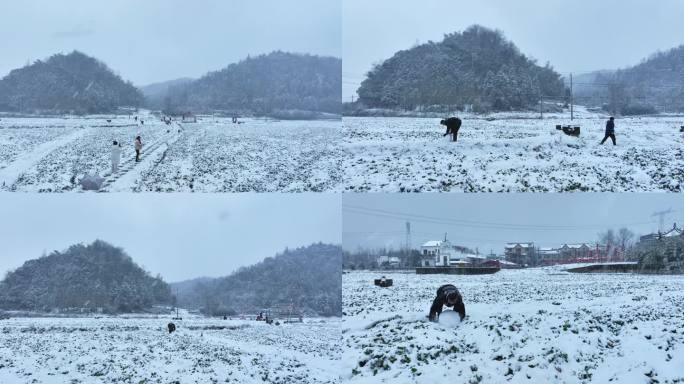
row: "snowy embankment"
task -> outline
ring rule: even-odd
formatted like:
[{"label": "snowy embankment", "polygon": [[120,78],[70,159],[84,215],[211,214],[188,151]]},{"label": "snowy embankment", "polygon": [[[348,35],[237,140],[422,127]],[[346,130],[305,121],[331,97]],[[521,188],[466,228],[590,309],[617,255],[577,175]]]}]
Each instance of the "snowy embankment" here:
[{"label": "snowy embankment", "polygon": [[[0,383],[250,383],[339,383],[340,332],[339,319],[311,319],[303,324],[268,325],[255,321],[190,318],[183,320],[140,318],[19,318],[0,321]],[[169,335],[165,327],[170,320],[177,324],[177,331]]]},{"label": "snowy embankment", "polygon": [[[100,116],[53,118],[3,118],[0,122],[0,190],[35,192],[64,192],[81,190],[79,181],[85,174],[92,173],[107,176],[111,167],[110,152],[113,139],[123,143],[120,168],[127,172],[109,181],[108,191],[220,192],[323,191],[332,189],[341,182],[340,158],[344,155],[339,146],[341,121],[278,121],[259,119],[247,119],[241,124],[232,124],[229,118],[204,117],[196,123],[181,123],[182,128],[179,133],[176,125],[167,125],[150,115],[140,113],[144,126],[127,116]],[[141,163],[130,163],[135,156],[133,142],[137,135],[141,135],[144,145]]]},{"label": "snowy embankment", "polygon": [[[378,274],[369,272],[348,272],[343,275],[343,380],[361,383],[433,383],[440,382],[485,383],[607,383],[669,383],[684,382],[684,294],[684,278],[680,276],[650,276],[631,274],[557,274],[542,269],[504,270],[492,275],[467,276],[423,275],[383,273],[394,281],[394,287],[377,288],[372,283]],[[464,298],[467,316],[463,322],[454,326],[427,322],[426,316],[438,287],[448,282],[458,286]]]},{"label": "snowy embankment", "polygon": [[665,191],[680,192],[684,190],[684,135],[678,128],[684,124],[684,116],[620,118],[616,122],[617,147],[609,142],[600,145],[607,117],[579,111],[572,125],[581,126],[581,138],[570,137],[555,129],[556,124],[566,125],[571,123],[565,115],[545,115],[544,120],[534,119],[534,114],[497,114],[486,117],[464,116],[457,144],[442,136],[445,130],[438,119],[416,118],[343,118],[343,148],[348,152],[343,162],[344,180],[339,189],[344,191],[421,192],[542,192],[587,191],[621,192],[626,191]]}]

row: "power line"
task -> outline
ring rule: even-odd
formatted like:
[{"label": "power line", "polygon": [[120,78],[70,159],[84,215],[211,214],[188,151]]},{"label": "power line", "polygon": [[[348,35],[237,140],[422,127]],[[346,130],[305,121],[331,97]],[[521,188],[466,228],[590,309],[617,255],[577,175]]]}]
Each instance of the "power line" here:
[{"label": "power line", "polygon": [[485,229],[516,230],[555,231],[602,229],[609,227],[626,226],[631,226],[653,224],[653,221],[640,222],[617,224],[595,225],[544,225],[492,222],[457,219],[399,212],[395,212],[364,207],[354,206],[343,204],[343,212],[401,220],[405,220],[420,221],[435,224],[443,224],[455,226]]}]

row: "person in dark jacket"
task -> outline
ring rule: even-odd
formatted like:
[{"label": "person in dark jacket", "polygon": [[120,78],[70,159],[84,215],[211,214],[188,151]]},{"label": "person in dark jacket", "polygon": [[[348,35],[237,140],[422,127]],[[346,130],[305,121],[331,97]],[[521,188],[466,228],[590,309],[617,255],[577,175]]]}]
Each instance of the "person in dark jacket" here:
[{"label": "person in dark jacket", "polygon": [[609,137],[612,141],[613,145],[616,145],[614,117],[610,117],[606,124],[605,132],[605,136],[601,142],[600,145],[604,144]]},{"label": "person in dark jacket", "polygon": [[461,294],[455,286],[451,284],[447,284],[440,287],[437,291],[437,295],[432,304],[428,317],[430,321],[437,321],[442,311],[443,306],[452,307],[454,311],[458,312],[461,320],[465,318],[466,314],[464,305]]},{"label": "person in dark jacket", "polygon": [[446,136],[452,133],[453,141],[456,142],[457,140],[458,130],[460,129],[462,121],[456,117],[451,117],[440,121],[440,125],[445,125],[447,128],[446,133],[442,136]]}]

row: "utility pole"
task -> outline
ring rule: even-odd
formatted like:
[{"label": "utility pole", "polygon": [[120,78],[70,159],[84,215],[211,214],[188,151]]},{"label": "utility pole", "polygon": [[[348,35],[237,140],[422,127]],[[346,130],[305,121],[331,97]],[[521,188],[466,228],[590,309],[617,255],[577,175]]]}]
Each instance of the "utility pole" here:
[{"label": "utility pole", "polygon": [[543,120],[543,94],[540,94],[540,120]]},{"label": "utility pole", "polygon": [[574,74],[570,73],[570,106],[571,118],[571,122],[574,118],[574,103],[573,84],[573,75]]},{"label": "utility pole", "polygon": [[410,253],[411,247],[411,227],[410,222],[407,221],[406,224],[406,247],[407,253]]},{"label": "utility pole", "polygon": [[354,95],[351,95],[351,102],[354,103]]}]

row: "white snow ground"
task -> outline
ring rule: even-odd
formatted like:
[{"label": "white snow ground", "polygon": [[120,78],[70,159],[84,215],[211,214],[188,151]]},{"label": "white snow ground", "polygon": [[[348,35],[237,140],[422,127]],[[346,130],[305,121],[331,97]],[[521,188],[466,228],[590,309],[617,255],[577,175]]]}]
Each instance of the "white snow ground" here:
[{"label": "white snow ground", "polygon": [[488,116],[464,116],[457,144],[442,136],[445,130],[436,118],[343,118],[343,146],[347,153],[343,162],[344,175],[339,190],[362,192],[542,192],[587,191],[619,192],[628,191],[665,191],[680,192],[684,190],[684,134],[678,131],[684,124],[684,116],[620,118],[616,120],[617,147],[608,141],[600,146],[607,117],[587,112],[580,107],[572,124],[582,127],[581,138],[570,137],[555,129],[556,124],[569,125],[569,115],[546,115],[543,121],[534,113],[501,113]]},{"label": "white snow ground", "polygon": [[[374,287],[373,282],[380,272],[346,272],[343,276],[343,382],[362,383],[638,383],[684,383],[684,278],[680,276],[653,276],[630,274],[559,274],[547,269],[505,270],[492,275],[467,276],[417,275],[410,273],[381,273],[395,282],[391,288]],[[462,323],[455,325],[429,323],[425,318],[438,287],[450,282],[459,287],[465,301],[467,316]]]},{"label": "white snow ground", "polygon": [[[678,131],[684,123],[683,116],[642,117],[617,119],[617,146],[597,144],[603,136],[605,117],[578,108],[575,124],[583,127],[580,139],[566,136],[555,129],[555,124],[569,124],[567,116],[546,114],[544,120],[536,119],[535,113],[500,113],[487,116],[465,115],[457,144],[442,136],[443,127],[433,118],[344,118],[343,122],[335,121],[274,121],[247,119],[241,125],[231,124],[230,119],[205,117],[196,124],[186,123],[180,133],[147,114],[143,127],[127,117],[96,116],[53,118],[1,118],[0,123],[0,190],[38,192],[80,191],[79,180],[87,173],[107,174],[110,168],[109,153],[111,141],[116,139],[124,143],[122,162],[133,158],[133,138],[140,133],[145,143],[143,159],[149,154],[154,160],[144,161],[109,183],[109,191],[153,192],[341,192],[554,192],[569,191],[636,192],[653,191],[684,192],[684,134]],[[154,147],[159,151],[145,152]]]},{"label": "white snow ground", "polygon": [[166,324],[171,320],[167,318],[23,318],[0,320],[0,384],[34,383],[276,383],[280,384],[309,383],[339,383],[340,333],[340,319],[309,319],[305,324],[268,325],[257,321],[187,318],[181,321],[173,321],[178,327],[176,333],[168,334]]},{"label": "white snow ground", "polygon": [[[0,191],[51,192],[82,191],[78,182],[86,173],[97,173],[110,179],[106,191],[129,192],[151,191],[158,192],[271,192],[276,191],[289,192],[330,190],[341,181],[340,159],[342,151],[339,147],[341,121],[270,121],[259,119],[246,119],[243,124],[231,124],[231,119],[204,117],[197,123],[182,123],[181,132],[176,125],[169,126],[143,111],[139,116],[146,122],[143,126],[127,116],[98,116],[50,118],[13,118],[3,117],[0,121]],[[113,178],[108,177],[110,166],[110,148],[113,139],[123,143],[121,172]],[[136,135],[141,135],[144,144],[142,161],[136,165],[129,161],[134,158],[133,141]]]}]

